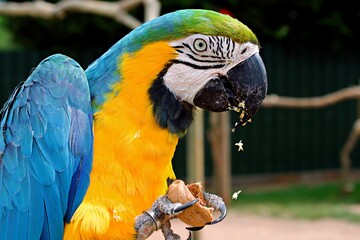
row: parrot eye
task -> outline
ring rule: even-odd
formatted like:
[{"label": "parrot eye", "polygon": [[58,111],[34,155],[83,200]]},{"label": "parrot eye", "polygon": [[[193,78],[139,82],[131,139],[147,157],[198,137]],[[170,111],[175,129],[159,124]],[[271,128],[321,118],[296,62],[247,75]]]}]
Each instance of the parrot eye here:
[{"label": "parrot eye", "polygon": [[195,40],[193,45],[195,49],[196,50],[200,52],[202,52],[206,50],[207,48],[207,44],[205,40],[200,38],[199,38],[195,39]]}]

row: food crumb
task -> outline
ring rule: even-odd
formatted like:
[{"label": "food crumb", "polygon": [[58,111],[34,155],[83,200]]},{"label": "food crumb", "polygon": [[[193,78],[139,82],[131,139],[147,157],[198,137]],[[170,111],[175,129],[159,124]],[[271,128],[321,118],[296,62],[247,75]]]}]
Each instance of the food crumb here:
[{"label": "food crumb", "polygon": [[245,108],[245,101],[243,101],[239,103],[238,106],[240,108]]},{"label": "food crumb", "polygon": [[243,146],[242,140],[241,140],[237,143],[235,143],[235,146],[238,146],[238,151],[244,151]]},{"label": "food crumb", "polygon": [[232,198],[232,199],[237,200],[238,196],[241,192],[241,190],[238,191],[233,193]]}]

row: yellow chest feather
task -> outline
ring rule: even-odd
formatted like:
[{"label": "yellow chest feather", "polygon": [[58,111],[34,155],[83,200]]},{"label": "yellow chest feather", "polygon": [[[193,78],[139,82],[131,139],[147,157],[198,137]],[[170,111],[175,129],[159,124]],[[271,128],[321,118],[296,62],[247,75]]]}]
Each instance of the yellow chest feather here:
[{"label": "yellow chest feather", "polygon": [[145,210],[151,207],[152,203],[161,195],[165,194],[167,187],[166,179],[175,177],[171,163],[172,158],[179,138],[167,130],[160,128],[154,118],[152,106],[147,92],[152,82],[156,79],[157,75],[174,56],[174,51],[165,42],[161,42],[148,45],[135,54],[126,54],[120,61],[119,70],[123,79],[113,87],[114,92],[107,96],[108,100],[99,112],[95,113],[94,136],[94,152],[93,167],[90,177],[90,185],[83,202],[76,211],[71,222],[65,229],[65,239],[97,239],[134,239],[134,218]]}]

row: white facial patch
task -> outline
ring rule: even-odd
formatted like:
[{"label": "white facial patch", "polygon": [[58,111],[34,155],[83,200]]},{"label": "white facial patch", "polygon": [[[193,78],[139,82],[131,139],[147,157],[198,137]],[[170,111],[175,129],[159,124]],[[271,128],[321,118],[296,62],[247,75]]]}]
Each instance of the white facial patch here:
[{"label": "white facial patch", "polygon": [[185,38],[168,43],[178,51],[178,55],[177,58],[164,76],[164,83],[172,93],[176,96],[178,100],[187,102],[193,105],[193,100],[197,92],[204,87],[208,81],[221,75],[225,75],[230,69],[259,51],[258,45],[248,42],[241,44],[235,42],[229,38],[221,36],[210,36],[199,34],[195,34]]}]

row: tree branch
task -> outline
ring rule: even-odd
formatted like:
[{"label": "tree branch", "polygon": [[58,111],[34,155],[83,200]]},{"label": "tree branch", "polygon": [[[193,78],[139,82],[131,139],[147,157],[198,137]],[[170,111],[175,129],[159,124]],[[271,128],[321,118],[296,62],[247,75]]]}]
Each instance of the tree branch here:
[{"label": "tree branch", "polygon": [[[360,86],[352,86],[321,96],[302,98],[286,97],[273,94],[266,97],[263,103],[263,107],[271,107],[294,108],[319,108],[329,106],[341,101],[353,99],[360,99]],[[350,155],[354,148],[360,136],[360,117],[354,123],[351,131],[345,143],[340,152],[340,169],[343,181],[342,188],[343,193],[350,193],[354,191],[354,185],[351,179],[350,170],[351,172],[351,160]]]},{"label": "tree branch", "polygon": [[340,152],[340,157],[341,173],[343,182],[342,189],[343,193],[350,193],[354,191],[354,185],[350,178],[351,178],[350,172],[351,170],[351,160],[350,155],[353,150],[354,149],[360,135],[360,119],[357,119],[354,123],[351,131],[345,143]]},{"label": "tree branch", "polygon": [[55,19],[64,18],[68,12],[73,12],[88,13],[111,18],[118,22],[119,22],[132,29],[136,28],[143,23],[139,20],[127,13],[127,11],[143,3],[145,7],[145,20],[147,21],[158,16],[160,13],[160,3],[156,0],[125,0],[116,2],[112,2],[91,0],[63,0],[53,4],[45,1],[37,1],[16,3],[18,2],[0,2],[0,15],[13,16],[26,16],[47,19]]},{"label": "tree branch", "polygon": [[312,97],[299,98],[291,97],[280,96],[273,94],[267,96],[264,101],[262,105],[263,107],[267,107],[271,108],[271,107],[294,108],[319,108],[327,106],[332,105],[338,102],[351,99],[360,99],[360,86],[353,86],[346,88],[327,94],[322,96]]}]

